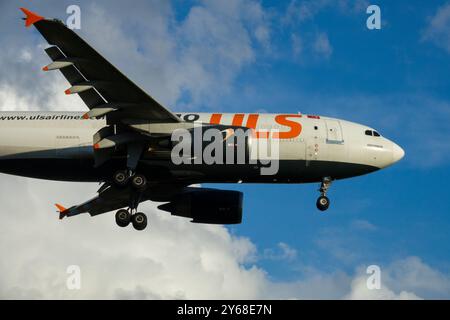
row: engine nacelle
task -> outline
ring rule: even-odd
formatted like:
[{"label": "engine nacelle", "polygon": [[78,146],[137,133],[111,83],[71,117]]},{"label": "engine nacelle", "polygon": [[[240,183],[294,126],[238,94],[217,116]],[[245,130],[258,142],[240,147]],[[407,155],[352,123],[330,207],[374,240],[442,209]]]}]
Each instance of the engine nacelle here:
[{"label": "engine nacelle", "polygon": [[159,206],[159,209],[169,212],[173,215],[191,218],[193,223],[220,224],[238,224],[242,222],[242,211],[243,193],[236,191],[211,189],[201,188],[187,188],[187,190],[181,194],[176,196],[176,198],[170,202]]}]

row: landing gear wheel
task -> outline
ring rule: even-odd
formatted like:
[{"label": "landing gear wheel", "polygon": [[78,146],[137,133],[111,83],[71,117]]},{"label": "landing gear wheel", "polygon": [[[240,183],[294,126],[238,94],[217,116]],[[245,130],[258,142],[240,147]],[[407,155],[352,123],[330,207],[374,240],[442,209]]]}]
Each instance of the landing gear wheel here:
[{"label": "landing gear wheel", "polygon": [[145,188],[147,184],[147,180],[145,176],[143,175],[137,174],[133,176],[131,180],[132,186],[136,189],[141,190],[145,189]]},{"label": "landing gear wheel", "polygon": [[131,219],[132,221],[133,226],[136,230],[140,231],[145,229],[147,225],[147,218],[145,214],[143,213],[137,212],[139,213],[134,214]]},{"label": "landing gear wheel", "polygon": [[115,216],[115,217],[117,225],[121,227],[126,227],[130,224],[131,220],[131,215],[129,211],[123,209],[118,211],[117,212]]},{"label": "landing gear wheel", "polygon": [[324,196],[320,196],[317,200],[316,204],[317,208],[321,211],[324,211],[328,209],[330,204],[330,201],[328,197]]},{"label": "landing gear wheel", "polygon": [[128,182],[129,177],[126,171],[117,171],[113,176],[113,180],[116,185],[124,187]]}]

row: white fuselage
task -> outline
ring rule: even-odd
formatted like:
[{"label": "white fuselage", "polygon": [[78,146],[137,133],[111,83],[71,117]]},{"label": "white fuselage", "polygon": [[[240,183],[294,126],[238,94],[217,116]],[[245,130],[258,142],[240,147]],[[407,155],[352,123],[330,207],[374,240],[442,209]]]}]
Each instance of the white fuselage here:
[{"label": "white fuselage", "polygon": [[[346,173],[340,178],[367,173],[390,165],[403,158],[404,152],[397,144],[381,136],[373,136],[374,130],[366,126],[342,120],[324,117],[290,114],[279,114],[179,113],[180,118],[188,122],[243,126],[254,128],[260,139],[267,138],[266,131],[275,130],[279,131],[279,135],[269,135],[268,139],[279,139],[279,156],[282,166],[284,162],[301,161],[303,166],[307,166],[311,163],[335,164],[339,166],[343,164],[362,166],[374,169],[364,172]],[[93,159],[93,135],[107,124],[105,119],[82,119],[83,112],[0,112],[0,172],[45,178],[45,174],[30,174],[31,167],[21,172],[20,168],[10,169],[13,160],[20,160],[22,166],[28,161],[39,159],[57,161],[58,159],[89,160]],[[63,175],[59,174],[55,179],[64,180]],[[69,175],[68,180],[76,180],[75,176]],[[8,166],[1,166],[9,160]],[[41,170],[38,164],[34,170]],[[80,181],[90,180],[83,177]],[[299,183],[300,179],[292,179]],[[299,172],[306,172],[304,168]],[[371,131],[372,135],[366,133]]]}]

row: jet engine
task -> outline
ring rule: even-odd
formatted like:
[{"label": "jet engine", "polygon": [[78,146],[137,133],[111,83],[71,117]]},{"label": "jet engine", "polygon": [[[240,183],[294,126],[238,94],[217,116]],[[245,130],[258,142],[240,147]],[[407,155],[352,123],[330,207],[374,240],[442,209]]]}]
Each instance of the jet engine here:
[{"label": "jet engine", "polygon": [[182,193],[170,202],[159,206],[158,208],[171,213],[172,215],[191,218],[193,223],[220,224],[238,224],[242,222],[242,209],[243,193],[236,191],[211,189],[201,188],[187,188],[187,191]]}]

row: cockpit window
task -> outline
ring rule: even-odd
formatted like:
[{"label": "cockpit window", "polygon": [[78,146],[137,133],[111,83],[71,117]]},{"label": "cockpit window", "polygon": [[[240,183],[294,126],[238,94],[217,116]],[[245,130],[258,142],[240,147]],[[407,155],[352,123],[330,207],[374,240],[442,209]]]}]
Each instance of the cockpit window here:
[{"label": "cockpit window", "polygon": [[366,130],[365,133],[365,135],[371,136],[380,137],[380,134],[376,131],[370,130]]}]

